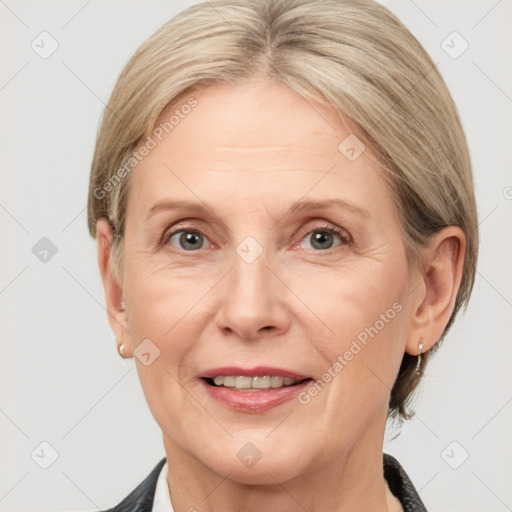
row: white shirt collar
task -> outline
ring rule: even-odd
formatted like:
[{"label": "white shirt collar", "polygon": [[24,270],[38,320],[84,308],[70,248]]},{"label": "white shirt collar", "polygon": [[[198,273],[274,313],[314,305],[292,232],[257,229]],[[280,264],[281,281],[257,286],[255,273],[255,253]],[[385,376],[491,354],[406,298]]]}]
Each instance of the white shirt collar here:
[{"label": "white shirt collar", "polygon": [[153,503],[152,512],[174,512],[174,511],[170,497],[170,493],[168,483],[168,465],[167,460],[159,475],[156,486],[154,499]]}]

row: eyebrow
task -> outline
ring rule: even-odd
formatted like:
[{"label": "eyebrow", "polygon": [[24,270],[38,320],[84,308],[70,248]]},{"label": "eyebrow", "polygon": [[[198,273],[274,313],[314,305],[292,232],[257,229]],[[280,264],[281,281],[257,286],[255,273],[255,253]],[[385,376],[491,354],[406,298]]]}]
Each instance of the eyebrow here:
[{"label": "eyebrow", "polygon": [[[334,208],[340,208],[361,216],[366,218],[370,217],[369,212],[349,200],[338,198],[323,200],[312,200],[304,201],[300,200],[292,204],[290,208],[285,213],[282,218],[290,213],[307,212],[315,210],[319,211]],[[174,201],[170,200],[164,200],[153,205],[150,209],[146,217],[146,221],[161,211],[179,211],[191,213],[204,214],[217,217],[213,212],[213,207],[204,202],[198,203],[190,201],[178,200]]]}]

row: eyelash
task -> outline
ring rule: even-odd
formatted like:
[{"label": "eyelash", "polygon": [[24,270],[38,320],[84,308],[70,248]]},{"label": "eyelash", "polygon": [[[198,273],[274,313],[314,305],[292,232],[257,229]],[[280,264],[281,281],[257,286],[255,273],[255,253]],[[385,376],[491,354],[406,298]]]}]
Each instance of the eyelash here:
[{"label": "eyelash", "polygon": [[[325,250],[307,249],[309,251],[320,252],[329,254],[333,251],[345,245],[350,245],[354,242],[346,230],[327,224],[316,226],[312,229],[307,230],[304,228],[300,228],[299,233],[301,235],[300,242],[308,235],[314,232],[327,232],[336,235],[340,238],[341,242],[339,246]],[[191,232],[200,233],[207,237],[201,231],[193,226],[180,226],[179,228],[169,232],[164,232],[164,236],[162,237],[161,246],[166,246],[172,237],[178,233],[185,232]],[[182,249],[183,252],[188,252],[193,253],[199,251],[186,251]],[[295,248],[298,244],[294,244]]]}]

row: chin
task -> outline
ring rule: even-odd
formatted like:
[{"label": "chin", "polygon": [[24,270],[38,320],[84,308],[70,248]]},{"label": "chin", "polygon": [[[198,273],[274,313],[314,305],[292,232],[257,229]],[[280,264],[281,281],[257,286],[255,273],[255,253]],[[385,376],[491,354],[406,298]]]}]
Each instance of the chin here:
[{"label": "chin", "polygon": [[276,481],[283,482],[296,478],[304,471],[307,465],[307,454],[302,450],[295,447],[304,447],[304,442],[284,442],[280,440],[276,442],[265,441],[255,436],[254,442],[250,441],[250,436],[247,436],[247,440],[241,443],[240,441],[234,442],[229,446],[219,446],[209,458],[205,460],[204,451],[197,460],[218,474],[224,476],[229,475],[230,480],[249,485],[275,485]]},{"label": "chin", "polygon": [[252,485],[274,485],[278,482],[284,482],[294,479],[300,475],[300,468],[297,467],[292,459],[284,460],[268,460],[264,461],[262,457],[253,467],[247,467],[238,461],[229,460],[219,461],[215,470],[219,474],[225,476],[229,475],[230,480],[241,484]]}]

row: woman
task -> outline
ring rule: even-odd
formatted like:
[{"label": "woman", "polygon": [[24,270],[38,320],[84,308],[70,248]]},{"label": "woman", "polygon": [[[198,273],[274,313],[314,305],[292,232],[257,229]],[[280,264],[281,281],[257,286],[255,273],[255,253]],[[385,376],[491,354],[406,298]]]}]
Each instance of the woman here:
[{"label": "woman", "polygon": [[474,279],[478,245],[477,220],[469,154],[456,107],[433,62],[415,38],[385,7],[371,1],[327,0],[215,0],[188,8],[162,27],[140,47],[120,75],[104,115],[93,160],[89,194],[89,229],[96,241],[110,322],[122,357],[133,357],[148,405],[163,434],[165,455],[148,477],[112,511],[190,511],[321,510],[426,511],[417,491],[398,461],[382,451],[387,418],[410,418],[409,402],[427,362],[470,297]]}]

